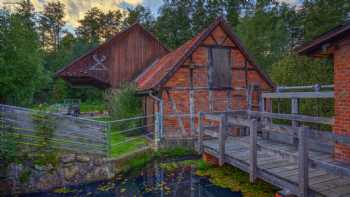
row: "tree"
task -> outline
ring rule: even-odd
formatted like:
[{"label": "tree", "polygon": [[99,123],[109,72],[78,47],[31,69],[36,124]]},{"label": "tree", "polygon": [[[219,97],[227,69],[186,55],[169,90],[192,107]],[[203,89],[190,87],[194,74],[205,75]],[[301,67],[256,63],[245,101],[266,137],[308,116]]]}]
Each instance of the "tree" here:
[{"label": "tree", "polygon": [[302,20],[304,25],[304,38],[306,42],[317,36],[329,30],[339,24],[343,22],[346,18],[348,13],[350,13],[350,2],[347,0],[331,0],[333,1],[325,0],[303,0],[303,9],[301,13],[303,16]]},{"label": "tree", "polygon": [[260,2],[254,6],[248,15],[245,16],[240,19],[240,22],[236,29],[240,38],[242,39],[245,45],[252,53],[255,57],[257,61],[265,70],[270,71],[272,64],[276,62],[288,52],[289,47],[289,43],[291,39],[291,35],[289,31],[289,23],[286,23],[286,19],[296,11],[284,4],[281,5],[274,2]]},{"label": "tree", "polygon": [[141,5],[137,5],[136,7],[132,9],[128,8],[128,13],[126,18],[124,19],[123,24],[123,28],[126,28],[133,24],[137,22],[141,24],[148,30],[152,30],[154,25],[155,20],[150,9],[146,8],[145,7]]},{"label": "tree", "polygon": [[163,5],[160,9],[160,14],[155,25],[155,33],[160,40],[164,43],[170,48],[175,48],[182,44],[193,36],[191,25],[190,14],[192,13],[193,1],[191,0],[166,0]]},{"label": "tree", "polygon": [[50,2],[44,6],[44,10],[39,20],[39,30],[40,28],[42,46],[49,51],[54,50],[52,51],[56,51],[59,47],[62,30],[65,24],[65,21],[63,20],[64,16],[64,9],[65,5],[59,1],[53,1],[55,2]]},{"label": "tree", "polygon": [[9,13],[0,15],[1,20],[3,25],[0,26],[0,99],[5,103],[21,105],[28,105],[32,103],[35,92],[40,89],[41,85],[45,83],[44,71],[42,64],[42,59],[40,49],[40,45],[37,32],[35,31],[34,26],[30,26],[27,19],[20,13]]},{"label": "tree", "polygon": [[98,43],[102,41],[110,38],[121,29],[122,23],[122,19],[123,15],[120,10],[114,11],[108,11],[107,13],[103,13],[99,8],[95,7],[88,11],[82,20],[78,20],[80,24],[76,30],[76,32],[79,37],[88,41],[91,43]]}]

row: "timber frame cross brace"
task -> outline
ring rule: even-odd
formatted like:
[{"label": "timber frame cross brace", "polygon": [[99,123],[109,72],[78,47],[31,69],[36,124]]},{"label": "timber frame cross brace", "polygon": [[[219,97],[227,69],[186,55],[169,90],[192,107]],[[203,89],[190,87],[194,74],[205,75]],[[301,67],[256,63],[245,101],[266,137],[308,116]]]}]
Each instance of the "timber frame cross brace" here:
[{"label": "timber frame cross brace", "polygon": [[169,92],[169,90],[166,90],[166,93],[169,99],[173,110],[176,116],[176,118],[180,128],[183,135],[186,135],[186,132],[183,121],[182,122],[181,114],[178,113],[177,109],[176,104],[173,98]]}]

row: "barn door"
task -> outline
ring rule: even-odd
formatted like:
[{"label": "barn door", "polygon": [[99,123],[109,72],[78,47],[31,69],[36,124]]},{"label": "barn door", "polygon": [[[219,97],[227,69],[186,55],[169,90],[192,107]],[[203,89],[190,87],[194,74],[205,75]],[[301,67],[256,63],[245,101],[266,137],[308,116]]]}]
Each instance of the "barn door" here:
[{"label": "barn door", "polygon": [[216,48],[214,47],[209,49],[209,80],[209,86],[211,89],[220,88],[226,88],[231,87],[232,75],[231,67],[230,62],[230,50],[225,48]]}]

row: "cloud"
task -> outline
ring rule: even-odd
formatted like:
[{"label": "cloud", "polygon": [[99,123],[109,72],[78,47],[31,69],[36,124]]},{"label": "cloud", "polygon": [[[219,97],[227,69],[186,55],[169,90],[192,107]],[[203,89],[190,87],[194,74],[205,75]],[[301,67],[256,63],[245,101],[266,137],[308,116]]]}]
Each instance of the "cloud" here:
[{"label": "cloud", "polygon": [[[78,20],[82,19],[87,11],[93,7],[97,7],[105,12],[109,10],[122,10],[126,8],[121,6],[122,5],[126,5],[135,6],[143,3],[143,0],[64,0],[60,0],[65,6],[65,12],[66,14],[65,19],[67,22],[69,27],[70,26],[76,27],[78,24]],[[55,0],[31,0],[37,11],[42,11],[45,4]],[[11,2],[12,3],[19,2],[19,0],[0,0],[0,6],[4,4],[3,3],[7,2]],[[145,1],[150,1],[148,0],[144,0]]]}]

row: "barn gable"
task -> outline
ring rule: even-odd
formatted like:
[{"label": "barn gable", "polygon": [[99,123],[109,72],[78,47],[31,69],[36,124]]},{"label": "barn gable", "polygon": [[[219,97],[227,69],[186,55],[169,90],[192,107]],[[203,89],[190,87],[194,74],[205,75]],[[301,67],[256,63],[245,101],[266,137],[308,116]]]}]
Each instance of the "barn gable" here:
[{"label": "barn gable", "polygon": [[151,34],[140,25],[136,23],[125,30],[115,35],[114,37],[75,60],[71,63],[55,73],[58,76],[69,82],[72,86],[89,85],[93,85],[101,88],[105,88],[109,87],[116,88],[120,87],[125,81],[131,81],[147,67],[151,62],[169,52],[170,51]]},{"label": "barn gable", "polygon": [[259,75],[270,88],[275,87],[269,78],[259,67],[254,60],[243,46],[241,42],[235,34],[231,31],[231,27],[225,22],[223,18],[219,18],[206,29],[174,51],[166,55],[157,61],[138,77],[136,78],[136,82],[140,91],[144,91],[152,89],[157,89],[166,84],[175,73],[179,70],[182,65],[190,64],[191,58],[196,59],[196,52],[202,48],[203,46],[210,45],[218,46],[218,48],[235,48],[232,53],[238,53],[244,57],[248,61],[249,65],[248,66],[257,71]]}]

